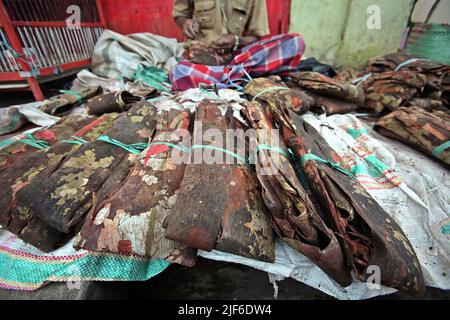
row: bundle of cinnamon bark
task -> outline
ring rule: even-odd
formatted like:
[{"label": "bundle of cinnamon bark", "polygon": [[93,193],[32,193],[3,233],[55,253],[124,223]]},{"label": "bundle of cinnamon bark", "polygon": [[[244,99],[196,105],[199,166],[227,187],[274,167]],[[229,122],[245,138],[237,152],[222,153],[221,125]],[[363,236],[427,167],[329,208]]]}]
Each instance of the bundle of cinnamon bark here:
[{"label": "bundle of cinnamon bark", "polygon": [[182,130],[188,133],[191,116],[189,111],[166,110],[156,116],[156,131],[150,140],[149,147],[141,154],[132,156],[130,174],[115,190],[108,194],[103,193],[97,195],[94,205],[75,241],[74,247],[95,251],[140,255],[154,259],[165,259],[172,263],[177,263],[186,266],[194,266],[196,259],[196,250],[187,247],[180,243],[166,239],[164,235],[163,223],[174,207],[186,166],[186,161],[177,162],[174,156],[177,152],[180,160],[190,156],[183,152],[179,137]]},{"label": "bundle of cinnamon bark", "polygon": [[[339,242],[346,261],[346,267],[342,269],[343,274],[352,271],[361,281],[366,281],[369,275],[368,268],[375,265],[381,270],[381,283],[387,286],[407,291],[422,291],[424,286],[423,277],[418,260],[411,245],[400,228],[365,190],[342,164],[342,160],[330,147],[317,131],[303,121],[293,109],[265,98],[264,92],[257,92],[256,96],[258,101],[262,103],[267,119],[272,119],[279,128],[282,136],[287,145],[292,151],[296,160],[301,166],[301,171],[308,185],[316,198],[320,200],[320,217],[325,225],[333,231]],[[251,82],[245,89],[248,94],[255,96],[254,86]],[[280,191],[276,189],[269,193],[271,198],[279,197]],[[285,197],[290,196],[293,192],[285,192]]]},{"label": "bundle of cinnamon bark", "polygon": [[108,194],[117,188],[128,175],[130,171],[131,163],[130,154],[126,146],[138,143],[147,143],[154,131],[156,110],[149,103],[141,102],[132,107],[128,113],[122,114],[106,132],[99,138],[90,142],[77,140],[81,143],[75,150],[63,157],[59,157],[44,170],[40,172],[27,184],[15,193],[15,200],[19,215],[27,217],[37,217],[48,227],[52,228],[55,238],[64,235],[72,235],[77,229],[87,213],[95,203],[94,198],[98,195]]},{"label": "bundle of cinnamon bark", "polygon": [[[310,110],[319,114],[324,113],[329,116],[336,114],[343,114],[351,112],[364,105],[365,97],[364,93],[361,88],[338,80],[327,77],[319,73],[313,72],[300,72],[291,74],[293,81],[290,82],[291,87],[295,87],[301,89],[313,102]],[[261,79],[256,79],[254,80],[258,81]]]},{"label": "bundle of cinnamon bark", "polygon": [[[71,123],[77,123],[78,130],[72,134],[72,138],[66,137],[69,140],[60,139],[63,137],[58,135],[58,143],[43,150],[39,150],[25,154],[19,158],[6,170],[1,172],[0,177],[3,186],[0,190],[0,223],[10,231],[29,243],[45,251],[52,251],[61,237],[60,233],[44,223],[44,222],[17,205],[15,198],[16,193],[21,189],[32,182],[44,170],[51,170],[64,158],[81,147],[81,141],[93,141],[106,131],[110,129],[119,114],[110,114],[107,116],[103,116],[99,118],[91,118],[75,121],[71,118],[61,122],[61,126],[68,121]],[[56,131],[53,127],[46,130],[52,132]]]},{"label": "bundle of cinnamon bark", "polygon": [[[274,243],[268,215],[261,198],[259,187],[253,171],[245,162],[245,155],[238,153],[234,146],[227,148],[223,143],[227,128],[239,128],[239,124],[234,121],[230,115],[226,118],[218,104],[206,99],[197,108],[194,131],[192,151],[173,211],[167,218],[166,225],[166,237],[190,247],[210,251],[214,249],[258,260],[270,262],[274,262]],[[241,141],[237,145],[245,145],[245,140],[238,137]],[[210,136],[211,131],[220,137]],[[228,106],[220,106],[226,110]]]},{"label": "bundle of cinnamon bark", "polygon": [[385,136],[401,141],[426,154],[433,156],[446,164],[450,166],[450,112],[439,111],[428,112],[420,108],[412,107],[408,108],[400,108],[382,118],[376,123],[375,128],[378,132]]},{"label": "bundle of cinnamon bark", "polygon": [[362,83],[368,99],[367,108],[373,110],[376,114],[380,113],[385,109],[392,111],[397,108],[411,105],[420,107],[425,101],[419,104],[413,102],[409,103],[411,99],[415,98],[433,100],[433,104],[440,103],[439,109],[450,107],[449,101],[450,89],[450,66],[445,65],[425,59],[422,59],[401,53],[397,53],[375,58],[370,60],[366,73],[372,76]]}]

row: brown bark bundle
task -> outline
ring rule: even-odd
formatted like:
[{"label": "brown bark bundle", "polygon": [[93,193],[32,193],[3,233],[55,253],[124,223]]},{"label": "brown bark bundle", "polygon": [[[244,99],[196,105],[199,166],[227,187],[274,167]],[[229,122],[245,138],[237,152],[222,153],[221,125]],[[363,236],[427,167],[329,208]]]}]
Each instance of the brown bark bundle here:
[{"label": "brown bark bundle", "polygon": [[188,60],[192,62],[192,63],[211,66],[221,66],[226,65],[233,60],[233,54],[229,53],[221,55],[217,52],[217,50],[210,45],[199,41],[192,41],[189,46],[188,51],[187,49]]},{"label": "brown bark bundle", "polygon": [[375,74],[365,81],[363,83],[363,87],[366,94],[366,103],[364,108],[376,114],[378,114],[386,110],[391,111],[406,104],[410,100],[418,94],[422,92],[428,79],[422,74],[406,70],[404,71],[391,71],[378,74]]},{"label": "brown bark bundle", "polygon": [[98,93],[99,89],[98,87],[90,87],[74,92],[67,92],[50,98],[48,102],[39,107],[39,110],[52,115],[58,116],[62,116],[68,114],[74,106],[84,101],[93,97]]},{"label": "brown bark bundle", "polygon": [[[287,157],[274,150],[260,150],[257,156],[256,168],[258,177],[263,189],[263,197],[271,215],[272,226],[281,239],[310,259],[333,279],[343,286],[351,284],[351,277],[338,241],[332,231],[325,224],[312,201],[298,179],[295,171]],[[258,102],[252,102],[247,104],[244,112],[247,119],[256,131],[258,145],[270,146],[288,153],[283,141],[277,146],[270,140],[273,127],[271,117]]]},{"label": "brown bark bundle", "polygon": [[329,97],[347,101],[354,103],[360,106],[364,106],[365,97],[362,88],[351,84],[341,82],[327,77],[319,73],[313,72],[300,72],[292,74],[292,75],[296,80],[299,87],[305,90]]},{"label": "brown bark bundle", "polygon": [[393,112],[382,118],[376,123],[375,128],[381,134],[394,139],[401,141],[426,154],[431,155],[450,166],[450,146],[444,147],[444,145],[449,143],[450,139],[450,114],[447,112],[436,111],[432,113],[426,111],[420,108],[410,107],[412,108],[399,108]]},{"label": "brown bark bundle", "polygon": [[[77,116],[70,116],[62,119],[49,128],[38,130],[31,135],[37,140],[46,142],[50,146],[55,144],[60,140],[68,139],[77,131],[92,121],[92,118],[84,118]],[[17,159],[31,153],[40,150],[35,147],[19,141],[18,141],[0,150],[0,172],[4,171],[15,163]],[[28,139],[26,136],[24,139]]]},{"label": "brown bark bundle", "polygon": [[95,115],[99,116],[106,113],[121,112],[128,111],[132,104],[139,102],[143,98],[137,97],[126,91],[117,91],[95,97],[89,100],[86,104],[87,111],[89,115]]},{"label": "brown bark bundle", "polygon": [[[95,141],[84,145],[62,161],[52,170],[43,171],[32,183],[21,189],[16,196],[18,204],[59,231],[68,234],[80,221],[92,206],[92,198],[95,193],[108,192],[116,187],[128,175],[130,168],[129,153],[123,148],[101,141]],[[146,102],[136,104],[128,113],[122,115],[106,133],[109,138],[114,139],[124,144],[147,143],[154,130],[156,109]]]},{"label": "brown bark bundle", "polygon": [[[0,174],[0,178],[3,186],[0,190],[0,223],[4,226],[8,225],[11,212],[15,209],[14,198],[14,194],[34,177],[48,167],[57,162],[71,152],[75,150],[80,146],[66,143],[57,143],[47,149],[33,152],[23,155],[12,164],[10,168],[4,171]],[[65,121],[61,122],[61,126],[72,124],[76,122],[79,130],[71,134],[76,137],[82,138],[90,141],[91,137],[96,138],[102,133],[111,127],[112,123],[117,116],[111,114],[110,117],[103,117],[96,119],[91,118],[87,119],[81,119],[70,117],[70,121]],[[84,125],[83,129],[80,125]]]},{"label": "brown bark bundle", "polygon": [[[242,256],[264,261],[274,261],[274,248],[272,232],[264,206],[253,175],[244,164],[225,164],[225,153],[221,151],[204,149],[193,150],[191,162],[187,167],[177,200],[172,213],[167,220],[166,237],[191,247],[209,251],[216,249]],[[194,141],[208,130],[213,128],[224,135],[228,125],[217,104],[210,101],[204,101],[198,107],[194,132]],[[203,141],[205,147],[212,147],[225,148],[220,143],[216,146],[212,138],[208,141]],[[198,156],[202,161],[201,165],[195,162]],[[219,158],[221,160],[219,165],[215,160]]]},{"label": "brown bark bundle", "polygon": [[174,206],[186,166],[185,163],[176,163],[172,157],[172,152],[180,152],[171,148],[168,144],[179,145],[178,130],[188,130],[190,125],[190,111],[169,110],[163,112],[156,117],[156,133],[151,142],[151,147],[145,151],[142,156],[135,156],[130,174],[121,185],[104,199],[96,199],[97,203],[89,215],[75,241],[74,247],[79,249],[145,256],[154,259],[166,259],[171,262],[193,267],[196,260],[196,250],[190,249],[179,243],[165,239],[163,225],[164,221]]},{"label": "brown bark bundle", "polygon": [[349,266],[361,280],[365,281],[369,275],[367,270],[368,266],[378,266],[381,270],[381,283],[387,286],[407,291],[420,291],[424,289],[423,277],[418,260],[411,245],[399,227],[364,189],[358,182],[341,171],[330,168],[330,164],[343,163],[340,158],[314,128],[307,124],[295,113],[276,104],[265,103],[281,130],[283,138],[294,153],[298,161],[302,163],[303,172],[311,188],[318,199],[326,215],[327,224],[337,235]]},{"label": "brown bark bundle", "polygon": [[254,97],[258,95],[259,98],[271,103],[276,103],[284,107],[282,109],[289,109],[299,114],[303,114],[309,111],[315,104],[314,99],[301,90],[289,88],[285,87],[274,81],[266,78],[258,78],[251,81],[245,88],[245,92],[249,95]]},{"label": "brown bark bundle", "polygon": [[[50,226],[24,208],[16,205],[15,194],[21,189],[29,183],[44,170],[51,170],[61,162],[66,156],[80,148],[82,146],[61,142],[44,151],[36,152],[19,159],[8,171],[8,173],[1,177],[5,184],[5,188],[0,189],[0,208],[2,208],[2,220],[6,221],[7,229],[11,232],[17,235],[26,242],[46,252],[53,251],[60,242],[61,244],[66,236]],[[100,117],[74,134],[74,137],[82,138],[86,141],[92,141],[111,128],[118,114],[108,114],[110,115]]]},{"label": "brown bark bundle", "polygon": [[349,113],[358,109],[358,105],[354,103],[346,101],[323,96],[317,94],[311,93],[307,93],[315,100],[315,106],[311,108],[311,111],[318,114],[324,114],[329,116],[337,114],[344,114]]}]

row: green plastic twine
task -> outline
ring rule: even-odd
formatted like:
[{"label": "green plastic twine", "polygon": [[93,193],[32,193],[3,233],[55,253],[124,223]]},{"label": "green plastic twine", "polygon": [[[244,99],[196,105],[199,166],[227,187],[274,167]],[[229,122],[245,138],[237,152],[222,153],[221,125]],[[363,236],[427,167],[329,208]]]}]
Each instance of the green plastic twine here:
[{"label": "green plastic twine", "polygon": [[72,136],[72,140],[61,140],[60,143],[67,143],[77,145],[85,145],[83,144],[89,143],[83,139],[78,137]]},{"label": "green plastic twine", "polygon": [[132,154],[139,155],[147,148],[148,144],[144,143],[128,144],[123,143],[119,141],[109,137],[105,135],[102,135],[96,140],[108,143],[119,147],[127,151]]},{"label": "green plastic twine", "polygon": [[33,137],[31,133],[25,133],[25,136],[29,139],[22,139],[17,142],[21,142],[36,148],[40,150],[43,150],[49,147],[50,146],[48,142],[46,141],[41,140],[37,140]]},{"label": "green plastic twine", "polygon": [[446,149],[450,148],[450,141],[448,141],[444,143],[437,147],[432,151],[432,155],[436,157],[440,154],[444,152]]},{"label": "green plastic twine", "polygon": [[264,150],[273,151],[277,152],[283,155],[288,158],[289,158],[289,154],[285,152],[285,151],[278,147],[268,145],[264,144],[260,144],[262,145],[258,145],[256,151],[257,149],[257,152]]},{"label": "green plastic twine", "polygon": [[277,87],[271,87],[266,89],[255,95],[252,101],[254,101],[260,96],[272,91],[281,90],[290,90],[290,89],[286,87],[279,86]]},{"label": "green plastic twine", "polygon": [[148,147],[156,146],[160,145],[164,145],[174,149],[176,149],[186,153],[190,153],[191,151],[189,148],[177,145],[167,142],[156,142],[148,144]]},{"label": "green plastic twine", "polygon": [[348,176],[355,178],[354,174],[347,170],[342,168],[339,163],[332,162],[324,159],[316,155],[312,154],[305,154],[301,159],[301,166],[304,167],[306,162],[309,161],[317,161],[326,164],[332,168],[333,168]]},{"label": "green plastic twine", "polygon": [[60,90],[59,92],[63,94],[66,94],[71,95],[75,97],[76,97],[77,101],[80,102],[84,99],[83,98],[79,92],[71,90]]}]

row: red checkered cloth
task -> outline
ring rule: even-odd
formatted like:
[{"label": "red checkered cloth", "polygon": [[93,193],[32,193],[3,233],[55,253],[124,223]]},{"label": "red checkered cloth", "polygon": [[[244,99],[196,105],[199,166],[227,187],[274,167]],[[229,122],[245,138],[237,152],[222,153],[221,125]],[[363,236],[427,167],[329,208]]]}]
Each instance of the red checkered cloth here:
[{"label": "red checkered cloth", "polygon": [[239,84],[241,80],[249,75],[253,77],[271,74],[277,74],[296,70],[298,66],[305,48],[304,42],[301,36],[297,34],[284,34],[280,35],[266,37],[255,43],[245,47],[241,51],[232,61],[228,66],[208,66],[195,64],[187,60],[183,60],[172,69],[169,75],[174,90],[181,91],[199,87],[201,83],[208,85],[216,84],[220,88],[240,88]]}]

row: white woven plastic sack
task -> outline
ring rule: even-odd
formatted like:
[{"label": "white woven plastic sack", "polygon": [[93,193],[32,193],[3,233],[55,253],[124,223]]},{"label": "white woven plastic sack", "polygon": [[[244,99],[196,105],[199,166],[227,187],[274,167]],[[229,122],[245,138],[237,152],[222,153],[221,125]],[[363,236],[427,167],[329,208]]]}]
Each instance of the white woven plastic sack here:
[{"label": "white woven plastic sack", "polygon": [[94,49],[92,65],[92,72],[99,76],[117,80],[124,79],[132,79],[132,77],[140,65],[147,67],[155,67],[162,68],[168,71],[182,58],[184,52],[183,45],[173,38],[169,38],[149,33],[138,33],[125,36],[106,29],[98,40]]}]

